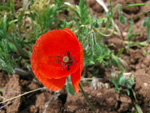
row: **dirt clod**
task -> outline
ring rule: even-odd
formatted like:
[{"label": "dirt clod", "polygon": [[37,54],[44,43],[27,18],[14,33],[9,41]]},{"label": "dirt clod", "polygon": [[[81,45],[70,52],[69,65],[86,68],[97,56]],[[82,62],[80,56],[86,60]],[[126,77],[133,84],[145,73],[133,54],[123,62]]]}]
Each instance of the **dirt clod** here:
[{"label": "dirt clod", "polygon": [[[21,93],[21,88],[19,84],[20,84],[19,81],[19,75],[12,75],[12,76],[6,85],[3,92],[3,97],[4,95],[5,100],[8,99],[9,99],[16,96]],[[19,108],[21,103],[21,97],[19,97],[15,99],[11,102],[12,103],[7,106],[6,107],[6,112],[9,113],[18,113]]]}]

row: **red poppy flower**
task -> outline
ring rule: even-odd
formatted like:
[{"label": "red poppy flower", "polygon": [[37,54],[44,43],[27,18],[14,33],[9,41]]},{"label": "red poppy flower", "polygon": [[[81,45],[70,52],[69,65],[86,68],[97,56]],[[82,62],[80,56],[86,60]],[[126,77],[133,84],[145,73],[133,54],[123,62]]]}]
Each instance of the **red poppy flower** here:
[{"label": "red poppy flower", "polygon": [[83,48],[81,44],[78,40],[76,36],[70,29],[66,28],[63,30],[56,30],[50,31],[40,36],[39,40],[38,38],[33,48],[33,50],[31,58],[31,65],[33,72],[39,81],[50,90],[55,91],[59,90],[63,88],[65,84],[67,76],[71,75],[71,81],[76,93],[78,93],[79,89],[78,87],[81,77],[81,73],[83,69]]}]

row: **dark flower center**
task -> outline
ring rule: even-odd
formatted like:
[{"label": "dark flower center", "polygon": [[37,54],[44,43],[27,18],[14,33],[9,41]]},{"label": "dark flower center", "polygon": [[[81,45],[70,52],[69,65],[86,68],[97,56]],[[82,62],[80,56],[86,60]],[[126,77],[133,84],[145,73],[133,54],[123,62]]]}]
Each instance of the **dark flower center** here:
[{"label": "dark flower center", "polygon": [[67,71],[71,70],[70,69],[70,65],[74,63],[73,62],[76,62],[74,61],[73,61],[71,55],[70,57],[70,52],[66,52],[68,53],[64,56],[65,55],[61,56],[63,55],[58,56],[57,62],[56,63],[60,64],[64,67],[68,66],[67,67]]}]

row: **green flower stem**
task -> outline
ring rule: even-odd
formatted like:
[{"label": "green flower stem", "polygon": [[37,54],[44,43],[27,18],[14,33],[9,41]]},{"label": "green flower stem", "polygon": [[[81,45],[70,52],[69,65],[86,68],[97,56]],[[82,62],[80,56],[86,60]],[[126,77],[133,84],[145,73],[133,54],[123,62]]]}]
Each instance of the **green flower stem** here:
[{"label": "green flower stem", "polygon": [[111,33],[109,34],[104,34],[100,32],[97,28],[93,28],[94,32],[96,32],[105,37],[109,37],[113,35],[115,30],[115,24],[113,19],[111,18],[113,29]]},{"label": "green flower stem", "polygon": [[139,18],[147,13],[149,13],[150,11],[150,10],[147,11],[141,14],[134,18],[135,21],[138,17]]},{"label": "green flower stem", "polygon": [[82,87],[80,83],[79,86],[86,100],[94,112],[95,113],[96,113],[96,111],[89,100]]},{"label": "green flower stem", "polygon": [[93,30],[89,32],[86,36],[82,43],[83,44],[84,44],[88,37],[91,33],[95,33],[94,32]]},{"label": "green flower stem", "polygon": [[113,10],[111,0],[110,1],[110,7],[111,15],[113,18]]},{"label": "green flower stem", "polygon": [[144,47],[142,46],[146,47],[144,46],[149,46],[149,43],[145,41],[146,42],[138,42],[128,41],[124,41],[124,44],[128,45],[128,44],[132,46]]},{"label": "green flower stem", "polygon": [[137,4],[130,4],[126,6],[121,7],[123,8],[126,8],[138,6],[149,5],[149,4],[144,3],[141,3]]}]

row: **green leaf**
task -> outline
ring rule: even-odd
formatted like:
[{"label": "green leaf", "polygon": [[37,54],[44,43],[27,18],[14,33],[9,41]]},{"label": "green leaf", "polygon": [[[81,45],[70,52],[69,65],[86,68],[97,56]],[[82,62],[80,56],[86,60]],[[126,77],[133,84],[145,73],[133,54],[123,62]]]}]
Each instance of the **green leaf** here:
[{"label": "green leaf", "polygon": [[90,65],[95,64],[95,62],[91,60],[89,62]]},{"label": "green leaf", "polygon": [[107,22],[107,18],[101,18],[101,16],[98,20],[99,23],[103,25],[103,24]]},{"label": "green leaf", "polygon": [[123,86],[126,84],[126,80],[124,76],[122,76],[119,80],[119,84]]},{"label": "green leaf", "polygon": [[94,52],[96,55],[100,55],[102,50],[102,49],[99,44],[98,44],[96,40],[95,41],[94,48]]},{"label": "green leaf", "polygon": [[148,17],[147,24],[147,31],[148,39],[150,42],[150,17]]},{"label": "green leaf", "polygon": [[137,110],[138,113],[143,113],[142,109],[141,108],[137,103],[135,106]]},{"label": "green leaf", "polygon": [[145,3],[139,3],[137,4],[130,4],[126,6],[121,7],[124,8],[139,6],[146,5]]},{"label": "green leaf", "polygon": [[30,57],[32,56],[32,52],[30,51],[28,51],[29,58]]},{"label": "green leaf", "polygon": [[131,38],[133,34],[133,20],[130,21],[130,26],[128,32],[128,41],[131,41]]},{"label": "green leaf", "polygon": [[0,92],[3,92],[4,89],[2,88],[1,87]]},{"label": "green leaf", "polygon": [[14,23],[18,21],[17,20],[18,19],[13,20],[9,22],[8,23],[8,27]]},{"label": "green leaf", "polygon": [[6,6],[0,6],[0,11],[4,10],[9,11],[10,11],[10,8]]},{"label": "green leaf", "polygon": [[117,54],[118,57],[123,53],[124,49],[125,48],[121,48]]},{"label": "green leaf", "polygon": [[18,23],[20,24],[22,20],[24,15],[24,11],[22,11],[18,18]]},{"label": "green leaf", "polygon": [[111,55],[112,61],[112,63],[116,66],[121,70],[122,70],[121,66],[120,65],[120,61],[118,57],[113,54]]},{"label": "green leaf", "polygon": [[[90,12],[88,10],[87,6],[86,6],[86,2],[84,0],[81,0],[79,1],[79,15],[77,15],[81,22],[81,25],[85,25],[86,23],[88,23],[89,20],[88,20],[88,15]],[[88,21],[87,21],[88,20]]]},{"label": "green leaf", "polygon": [[10,8],[13,13],[14,13],[15,9],[14,10],[15,4],[15,0],[10,0]]},{"label": "green leaf", "polygon": [[122,24],[125,24],[126,22],[126,21],[125,17],[121,14],[120,13],[119,19]]},{"label": "green leaf", "polygon": [[8,43],[10,50],[13,50],[11,51],[16,52],[17,50],[16,46],[12,43],[10,42],[8,42]]},{"label": "green leaf", "polygon": [[97,19],[94,19],[92,22],[92,27],[98,28],[100,26]]},{"label": "green leaf", "polygon": [[129,89],[125,89],[125,91],[126,91],[128,96],[130,96],[130,92]]},{"label": "green leaf", "polygon": [[117,83],[119,85],[120,80],[123,76],[123,72],[122,72],[118,74]]},{"label": "green leaf", "polygon": [[68,2],[64,2],[64,4],[68,6],[68,8],[69,8],[73,11],[78,15],[79,15],[79,14],[76,7]]},{"label": "green leaf", "polygon": [[111,77],[111,80],[113,84],[116,84],[114,77]]},{"label": "green leaf", "polygon": [[7,15],[5,14],[3,18],[3,30],[5,35],[6,35],[7,29]]},{"label": "green leaf", "polygon": [[145,21],[147,20],[143,20],[142,22],[142,26],[145,27],[147,22]]},{"label": "green leaf", "polygon": [[71,83],[68,83],[66,86],[67,92],[72,95],[74,96],[75,95],[75,91]]}]

